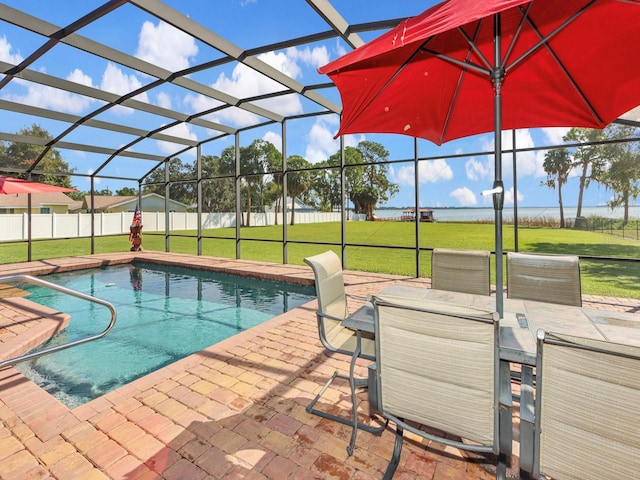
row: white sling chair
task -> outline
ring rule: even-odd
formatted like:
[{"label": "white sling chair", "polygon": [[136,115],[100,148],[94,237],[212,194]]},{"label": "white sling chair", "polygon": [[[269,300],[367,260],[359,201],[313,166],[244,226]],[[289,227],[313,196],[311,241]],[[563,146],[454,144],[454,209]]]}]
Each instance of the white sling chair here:
[{"label": "white sling chair", "polygon": [[[341,325],[342,320],[350,315],[347,300],[350,295],[346,295],[342,267],[339,257],[332,250],[304,259],[314,272],[318,306],[317,315],[318,332],[321,343],[328,351],[343,354],[352,357],[351,367],[348,375],[335,371],[333,375],[307,407],[306,411],[341,423],[359,428],[369,432],[379,434],[383,431],[384,427],[375,427],[357,422],[357,403],[355,388],[367,386],[367,379],[354,378],[352,371],[355,365],[355,360],[359,357],[375,361],[375,344],[374,335],[350,329]],[[315,405],[336,377],[346,379],[350,382],[353,410],[353,419],[348,419],[316,409]],[[351,316],[373,318],[373,306],[367,303],[351,314]],[[347,450],[350,456],[353,452],[356,428],[354,428],[352,438]]]},{"label": "white sling chair", "polygon": [[538,331],[537,386],[535,405],[535,433],[534,478],[551,477],[555,480],[609,479],[624,480],[637,480],[640,476],[640,347]]},{"label": "white sling chair", "polygon": [[491,292],[490,277],[490,252],[479,250],[465,250],[438,248],[433,248],[432,255],[431,286],[434,289],[482,295],[488,296]]},{"label": "white sling chair", "polygon": [[537,301],[551,303],[578,306],[582,306],[579,257],[570,255],[544,255],[509,252],[507,256],[507,297],[512,298]]},{"label": "white sling chair", "polygon": [[[372,381],[369,390],[370,401],[383,417],[396,424],[396,438],[393,454],[383,479],[392,479],[400,459],[404,429],[426,439],[461,449],[497,455],[497,478],[506,478],[506,460],[511,452],[511,398],[508,363],[500,363],[498,340],[498,313],[431,300],[384,296],[373,296],[375,310],[377,359]],[[415,427],[416,423],[435,429],[443,435],[429,433]]]}]

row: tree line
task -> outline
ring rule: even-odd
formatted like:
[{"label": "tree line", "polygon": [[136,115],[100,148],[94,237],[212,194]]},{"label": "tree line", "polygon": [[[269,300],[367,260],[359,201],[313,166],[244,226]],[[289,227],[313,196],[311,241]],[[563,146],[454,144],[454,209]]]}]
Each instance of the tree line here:
[{"label": "tree line", "polygon": [[[251,226],[251,212],[264,212],[265,207],[273,207],[276,212],[282,211],[282,196],[286,183],[286,193],[293,206],[296,199],[318,211],[332,211],[341,207],[340,152],[336,152],[325,161],[313,164],[301,156],[293,155],[286,158],[286,168],[283,169],[282,155],[272,143],[258,138],[248,146],[239,148],[240,197],[242,210],[247,212],[246,224]],[[399,191],[398,185],[388,181],[388,151],[376,142],[362,141],[355,147],[345,147],[345,189],[348,201],[352,203],[355,213],[366,214],[368,219],[372,219],[377,204],[386,202]],[[202,155],[201,160],[201,174],[204,181],[201,186],[203,212],[227,212],[235,210],[235,197],[236,155],[234,146],[224,148],[220,155]],[[196,163],[186,164],[177,158],[168,161],[169,175],[171,182],[170,197],[187,204],[195,204],[197,191],[193,179],[197,178]],[[145,179],[144,192],[155,192],[164,196],[165,167],[156,169]],[[291,208],[291,224],[295,223],[295,208]]]},{"label": "tree line", "polygon": [[576,217],[581,217],[584,191],[593,182],[600,184],[613,194],[607,203],[610,208],[623,207],[625,225],[629,218],[629,206],[632,200],[636,200],[640,194],[640,141],[629,142],[624,140],[637,137],[640,132],[638,128],[626,125],[612,124],[603,130],[580,128],[571,128],[562,140],[569,145],[550,150],[546,153],[543,166],[548,178],[540,184],[557,190],[560,213],[560,227],[565,228],[562,188],[573,173],[579,177],[579,184]]},{"label": "tree line", "polygon": [[[265,212],[265,207],[273,207],[276,212],[282,212],[282,197],[286,184],[286,192],[293,206],[296,199],[320,211],[333,211],[341,208],[341,156],[339,151],[324,161],[312,164],[300,155],[287,156],[284,169],[282,155],[272,143],[258,138],[249,145],[239,149],[240,201],[241,209],[246,212],[246,224],[251,226],[251,212]],[[388,181],[388,151],[378,142],[362,141],[355,147],[345,147],[345,189],[348,201],[352,204],[355,213],[365,214],[371,220],[377,204],[385,203],[399,191],[398,185]],[[235,212],[236,193],[236,152],[234,146],[228,146],[218,155],[202,155],[200,164],[201,174],[202,209],[206,212]],[[41,146],[15,142],[0,142],[0,168],[30,169],[37,160],[36,170],[62,174],[32,174],[32,180],[73,188],[70,177],[75,172],[54,147],[46,150]],[[143,193],[156,193],[165,196],[165,169],[169,170],[169,198],[191,206],[197,202],[197,190],[198,166],[196,162],[184,162],[179,158],[171,158],[154,170],[144,179]],[[30,128],[23,129],[17,134],[52,140],[47,131],[35,124]],[[126,187],[115,191],[115,195],[137,195],[137,189]],[[91,192],[69,193],[72,198],[80,200]],[[93,193],[99,195],[113,195],[112,191],[107,188]],[[291,208],[291,224],[295,223],[295,209]]]}]

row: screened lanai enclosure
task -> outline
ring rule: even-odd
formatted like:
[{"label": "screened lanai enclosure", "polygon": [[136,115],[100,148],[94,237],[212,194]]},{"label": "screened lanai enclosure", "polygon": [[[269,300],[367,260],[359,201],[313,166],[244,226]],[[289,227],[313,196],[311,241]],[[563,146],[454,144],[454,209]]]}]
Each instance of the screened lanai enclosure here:
[{"label": "screened lanai enclosure", "polygon": [[[236,0],[223,3],[192,0],[32,1],[11,0],[0,5],[0,173],[78,189],[69,201],[31,195],[27,202],[0,197],[0,259],[2,263],[129,250],[129,227],[135,207],[141,207],[144,249],[303,265],[303,258],[330,248],[341,254],[344,268],[429,277],[431,251],[436,247],[493,249],[492,231],[479,220],[461,224],[439,220],[437,207],[492,207],[491,198],[482,199],[479,192],[492,188],[493,134],[480,135],[439,145],[403,135],[365,134],[336,137],[343,103],[334,84],[316,69],[373,39],[436,2],[360,2],[357,9],[351,0]],[[601,189],[605,199],[628,213],[640,191],[640,110],[628,111],[604,131],[575,129],[502,132],[506,220],[503,250],[580,254],[585,275],[617,277],[628,288],[640,279],[638,220],[631,216],[591,219],[580,210],[549,231],[576,230],[580,235],[568,238],[538,232],[547,225],[544,215],[533,220],[518,212],[523,195],[518,182],[528,176],[539,188],[525,192],[527,206],[547,205],[567,182],[580,185],[580,200],[585,189]],[[436,208],[435,223],[395,222],[376,213],[388,206],[405,209]],[[451,181],[454,175],[466,175],[467,185],[445,194],[435,186]],[[577,198],[565,198],[566,205],[576,206]],[[454,203],[466,195],[476,202]],[[594,229],[586,228],[590,221],[601,221]],[[552,165],[564,158],[564,167]]]}]

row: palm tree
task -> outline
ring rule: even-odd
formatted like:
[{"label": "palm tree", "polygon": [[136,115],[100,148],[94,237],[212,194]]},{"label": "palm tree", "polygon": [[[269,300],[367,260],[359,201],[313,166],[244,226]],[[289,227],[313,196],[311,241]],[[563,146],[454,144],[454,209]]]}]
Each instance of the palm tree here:
[{"label": "palm tree", "polygon": [[311,164],[306,160],[302,156],[294,155],[287,158],[287,169],[286,176],[287,194],[291,199],[292,210],[291,213],[291,225],[294,225],[295,209],[295,201],[297,197],[309,189],[311,185],[311,177],[310,172],[302,169],[310,168]]},{"label": "palm tree", "polygon": [[546,153],[543,167],[548,176],[546,181],[541,182],[541,185],[545,185],[551,188],[555,189],[557,184],[559,206],[560,210],[560,227],[564,229],[565,225],[562,195],[562,186],[567,183],[569,173],[573,166],[569,151],[565,148],[557,148],[559,149],[550,150]]}]

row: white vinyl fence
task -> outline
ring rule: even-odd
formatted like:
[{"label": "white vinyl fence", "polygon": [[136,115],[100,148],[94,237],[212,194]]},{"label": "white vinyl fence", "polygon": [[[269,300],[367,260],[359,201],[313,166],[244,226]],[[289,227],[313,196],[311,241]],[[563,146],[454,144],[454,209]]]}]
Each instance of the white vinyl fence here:
[{"label": "white vinyl fence", "polygon": [[[32,214],[32,239],[78,238],[91,236],[91,214],[82,213],[78,214]],[[118,213],[100,213],[94,215],[95,236],[128,234],[133,215],[130,211]],[[28,240],[28,215],[24,214],[0,214],[0,242]],[[235,227],[235,213],[202,213],[202,229]],[[197,213],[170,212],[169,217],[169,230],[197,230]],[[295,223],[339,222],[341,217],[340,212],[295,212]],[[143,232],[165,232],[165,212],[142,212]],[[252,213],[250,219],[251,226],[275,225],[275,213]],[[365,215],[356,215],[350,212],[349,220],[365,220]],[[281,225],[283,221],[283,214],[279,212],[277,224]],[[287,217],[290,224],[290,212]]]}]

